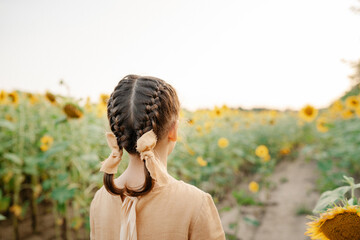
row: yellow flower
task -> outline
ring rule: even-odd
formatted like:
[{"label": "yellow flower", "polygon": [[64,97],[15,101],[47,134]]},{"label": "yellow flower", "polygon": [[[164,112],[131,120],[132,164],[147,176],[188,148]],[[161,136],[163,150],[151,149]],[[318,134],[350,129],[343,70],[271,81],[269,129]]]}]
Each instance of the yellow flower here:
[{"label": "yellow flower", "polygon": [[187,122],[189,125],[193,125],[194,124],[194,120],[192,119],[188,119]]},{"label": "yellow flower", "polygon": [[11,103],[16,105],[17,103],[18,105],[19,100],[19,96],[17,92],[16,91],[12,91],[14,92],[9,93],[8,96],[10,99],[10,101]]},{"label": "yellow flower", "polygon": [[321,214],[319,218],[314,218],[312,222],[307,223],[308,227],[305,234],[313,239],[327,240],[338,239],[360,239],[360,210],[359,206],[347,206],[345,207],[336,207],[329,209],[325,212]]},{"label": "yellow flower", "polygon": [[360,118],[360,108],[357,108],[356,111],[357,116]]},{"label": "yellow flower", "polygon": [[99,103],[105,106],[107,106],[107,103],[110,97],[108,94],[100,94],[100,96]]},{"label": "yellow flower", "polygon": [[3,90],[1,90],[0,93],[0,104],[5,104],[7,99],[7,93]]},{"label": "yellow flower", "polygon": [[316,117],[318,113],[318,110],[314,108],[314,107],[310,105],[307,105],[301,109],[299,113],[300,118],[308,122],[309,122],[313,121]]},{"label": "yellow flower", "polygon": [[359,107],[360,106],[359,97],[357,96],[350,96],[346,98],[345,103],[346,103],[346,107],[350,109],[355,109]]},{"label": "yellow flower", "polygon": [[351,119],[354,115],[353,111],[349,109],[344,109],[346,110],[343,110],[341,114],[342,118],[346,120],[347,119]]},{"label": "yellow flower", "polygon": [[327,118],[322,117],[320,118],[318,118],[316,122],[316,126],[318,131],[323,133],[328,131],[329,130],[327,126],[325,125],[328,123],[326,119]]},{"label": "yellow flower", "polygon": [[291,149],[288,147],[283,147],[285,148],[280,149],[280,153],[279,151],[280,155],[284,155],[282,156],[287,155],[291,152]]},{"label": "yellow flower", "polygon": [[41,145],[40,147],[41,151],[45,152],[46,151],[52,146],[53,142],[54,141],[52,137],[48,135],[45,135],[40,139]]},{"label": "yellow flower", "polygon": [[341,100],[339,100],[335,101],[332,105],[331,104],[330,111],[335,113],[337,112],[341,112],[343,109],[343,105]]},{"label": "yellow flower", "polygon": [[261,157],[259,158],[264,158],[268,156],[269,155],[269,151],[267,147],[264,145],[260,145],[256,148],[255,152],[256,156]]},{"label": "yellow flower", "polygon": [[194,156],[195,154],[194,150],[193,150],[186,144],[184,144],[185,147],[188,152],[191,156]]},{"label": "yellow flower", "polygon": [[63,110],[68,118],[81,118],[83,115],[82,110],[81,112],[80,108],[75,105],[71,103],[67,103],[63,108]]},{"label": "yellow flower", "polygon": [[248,186],[248,188],[251,192],[255,193],[258,192],[259,188],[259,184],[257,182],[253,181],[251,181]]},{"label": "yellow flower", "polygon": [[33,94],[32,93],[28,93],[26,94],[28,98],[31,105],[33,105],[38,102],[38,98]]},{"label": "yellow flower", "polygon": [[196,126],[196,130],[200,135],[202,132],[202,127],[199,125]]},{"label": "yellow flower", "polygon": [[87,97],[86,102],[84,106],[84,107],[87,112],[91,112],[92,111],[92,107],[90,99],[90,97]]},{"label": "yellow flower", "polygon": [[16,204],[15,204],[11,206],[9,210],[17,217],[18,217],[20,216],[22,211],[22,207]]},{"label": "yellow flower", "polygon": [[5,117],[5,119],[11,122],[15,122],[15,120],[10,114],[6,114]]},{"label": "yellow flower", "polygon": [[223,137],[218,140],[218,145],[220,148],[224,148],[228,147],[229,143],[228,139],[227,139]]},{"label": "yellow flower", "polygon": [[39,196],[42,190],[42,185],[40,184],[38,184],[34,187],[33,192],[33,196],[36,198]]},{"label": "yellow flower", "polygon": [[204,129],[205,127],[206,131],[210,132],[214,124],[212,123],[214,122],[205,122],[204,125]]},{"label": "yellow flower", "polygon": [[51,102],[50,103],[54,105],[55,103],[56,105],[56,99],[55,95],[51,94],[53,93],[48,92],[47,91],[45,95],[46,99],[47,99]]},{"label": "yellow flower", "polygon": [[203,167],[206,166],[207,166],[207,161],[205,161],[202,157],[198,156],[200,157],[196,157],[198,158],[196,159],[199,165]]},{"label": "yellow flower", "polygon": [[107,111],[107,106],[103,104],[99,103],[98,105],[97,103],[96,112],[96,116],[99,118],[103,117]]},{"label": "yellow flower", "polygon": [[270,161],[271,157],[268,153],[267,155],[262,158],[263,163],[264,162],[266,162]]}]

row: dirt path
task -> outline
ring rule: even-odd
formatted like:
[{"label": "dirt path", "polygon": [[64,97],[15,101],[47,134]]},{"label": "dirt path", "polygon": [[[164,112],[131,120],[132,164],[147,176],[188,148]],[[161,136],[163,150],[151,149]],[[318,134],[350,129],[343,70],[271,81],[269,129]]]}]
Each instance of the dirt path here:
[{"label": "dirt path", "polygon": [[[317,178],[316,166],[313,162],[307,163],[301,157],[294,162],[286,161],[279,164],[270,179],[276,186],[265,201],[267,207],[242,207],[240,210],[235,208],[228,212],[222,213],[221,215],[225,231],[236,235],[237,239],[246,240],[300,240],[309,239],[304,236],[307,221],[306,216],[308,211],[313,209],[320,194],[314,192],[315,182]],[[244,217],[260,220],[260,226],[249,225],[243,221]],[[235,222],[240,220],[238,234],[228,226]]]}]

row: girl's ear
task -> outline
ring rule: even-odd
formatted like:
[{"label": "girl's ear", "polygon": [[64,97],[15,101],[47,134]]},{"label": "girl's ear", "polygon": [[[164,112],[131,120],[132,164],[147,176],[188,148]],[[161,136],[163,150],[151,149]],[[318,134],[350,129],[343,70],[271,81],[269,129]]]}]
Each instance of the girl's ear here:
[{"label": "girl's ear", "polygon": [[171,141],[176,142],[177,140],[178,135],[177,131],[178,133],[179,120],[176,120],[172,127],[170,129],[168,135],[168,139]]}]

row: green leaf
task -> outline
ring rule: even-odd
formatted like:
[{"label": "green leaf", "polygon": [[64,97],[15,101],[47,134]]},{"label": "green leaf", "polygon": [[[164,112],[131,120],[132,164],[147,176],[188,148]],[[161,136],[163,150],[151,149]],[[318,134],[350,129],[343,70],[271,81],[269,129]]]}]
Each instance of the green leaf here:
[{"label": "green leaf", "polygon": [[73,197],[75,193],[75,189],[67,189],[67,187],[63,186],[56,188],[52,191],[51,196],[53,199],[57,201],[61,204],[65,203],[65,202]]},{"label": "green leaf", "polygon": [[0,214],[0,221],[3,220],[7,219],[6,218],[4,215]]},{"label": "green leaf", "polygon": [[343,186],[331,191],[327,191],[322,194],[315,207],[313,211],[315,213],[317,213],[325,210],[330,204],[334,203],[339,200],[344,198],[344,195],[352,188],[349,186]]},{"label": "green leaf", "polygon": [[7,120],[0,120],[0,128],[6,128],[12,131],[15,131],[16,129],[16,128],[15,124]]},{"label": "green leaf", "polygon": [[5,153],[4,156],[4,158],[9,160],[14,163],[20,165],[22,165],[22,161],[23,162],[21,158],[17,155],[12,153]]},{"label": "green leaf", "polygon": [[260,222],[258,220],[249,218],[250,217],[245,217],[243,218],[245,222],[251,225],[255,226],[259,226],[260,224]]}]

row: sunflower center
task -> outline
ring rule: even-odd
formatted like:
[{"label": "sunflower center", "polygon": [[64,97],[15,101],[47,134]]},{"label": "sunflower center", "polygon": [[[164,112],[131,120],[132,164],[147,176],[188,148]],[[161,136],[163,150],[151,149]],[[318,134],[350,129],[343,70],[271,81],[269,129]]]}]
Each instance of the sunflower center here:
[{"label": "sunflower center", "polygon": [[305,112],[306,115],[311,116],[313,113],[313,108],[309,107],[307,107],[304,112]]},{"label": "sunflower center", "polygon": [[330,219],[326,220],[320,228],[320,230],[324,235],[330,239],[343,240],[348,240],[352,239],[355,240],[359,240],[360,238],[360,218],[356,213],[352,212],[345,212],[335,216],[333,219]]}]

